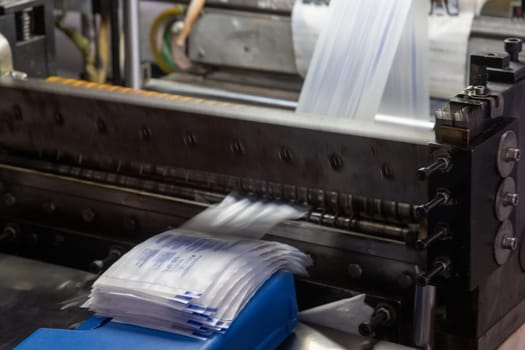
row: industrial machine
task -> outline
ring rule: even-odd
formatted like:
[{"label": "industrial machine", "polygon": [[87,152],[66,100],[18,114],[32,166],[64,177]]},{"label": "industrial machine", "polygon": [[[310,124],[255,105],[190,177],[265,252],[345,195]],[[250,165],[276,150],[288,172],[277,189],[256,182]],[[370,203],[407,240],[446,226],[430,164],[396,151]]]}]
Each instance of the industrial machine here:
[{"label": "industrial machine", "polygon": [[407,126],[377,125],[374,130],[362,129],[358,124],[342,130],[300,120],[290,112],[115,87],[59,78],[22,80],[5,73],[0,82],[0,162],[2,251],[81,269],[103,270],[130,247],[151,235],[178,225],[234,190],[244,194],[308,205],[312,209],[305,220],[278,225],[266,238],[287,242],[311,254],[315,262],[309,279],[297,281],[299,305],[303,308],[357,293],[367,293],[367,302],[376,309],[372,318],[360,326],[361,334],[421,348],[433,345],[437,349],[495,349],[525,322],[525,246],[521,240],[525,225],[519,214],[525,206],[519,199],[524,162],[518,163],[525,130],[522,122],[525,67],[520,61],[521,40],[505,40],[506,52],[471,55],[471,85],[438,111],[434,130]]},{"label": "industrial machine", "polygon": [[[525,230],[523,193],[525,165],[520,160],[520,146],[525,136],[525,101],[525,65],[520,57],[522,42],[516,38],[507,39],[493,52],[470,55],[470,85],[437,111],[435,124],[356,123],[342,127],[301,118],[292,112],[293,104],[280,105],[286,109],[274,109],[222,102],[242,99],[227,93],[210,100],[53,77],[38,80],[53,73],[52,37],[39,23],[27,37],[9,36],[13,29],[41,13],[44,2],[19,1],[21,8],[4,7],[0,3],[0,53],[0,251],[3,262],[0,278],[17,256],[41,261],[23,265],[21,272],[38,271],[49,275],[49,285],[63,275],[81,287],[97,276],[79,277],[79,270],[100,273],[136,244],[157,233],[179,225],[232,192],[306,205],[310,210],[304,219],[279,225],[264,238],[288,243],[312,255],[315,263],[308,278],[295,280],[301,310],[364,292],[374,316],[358,327],[363,336],[422,349],[496,349],[525,323]],[[258,23],[269,31],[289,14],[293,1],[209,1],[206,12],[189,38],[188,54],[193,61],[210,66],[223,66],[225,61],[234,67],[255,70],[277,73],[270,85],[278,84],[292,96],[298,81],[289,81],[297,72],[282,62],[291,63],[289,35],[278,37],[284,50],[264,61],[253,50],[268,52],[269,48],[249,46],[232,59],[210,49],[201,50],[205,33],[235,18],[246,25],[256,11]],[[38,45],[47,64],[31,72],[23,45]],[[221,71],[207,76],[225,86],[235,73]],[[173,91],[155,79],[145,83],[151,89]],[[56,293],[68,294],[69,301],[82,299],[61,284]],[[211,91],[184,90],[185,95],[214,96]],[[278,105],[278,100],[250,100],[251,104]],[[38,265],[43,263],[62,265],[56,272]],[[5,19],[11,20],[8,33],[2,27]],[[296,333],[298,337],[306,332],[301,324]],[[0,316],[0,325],[11,323]],[[15,286],[22,292],[26,285]]]}]

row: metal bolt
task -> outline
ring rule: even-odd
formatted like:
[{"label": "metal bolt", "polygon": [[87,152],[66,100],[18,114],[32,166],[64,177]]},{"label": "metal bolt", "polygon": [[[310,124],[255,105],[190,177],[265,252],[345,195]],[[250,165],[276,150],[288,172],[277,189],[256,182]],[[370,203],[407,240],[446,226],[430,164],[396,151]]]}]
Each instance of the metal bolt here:
[{"label": "metal bolt", "polygon": [[348,267],[348,273],[351,279],[357,279],[361,277],[363,273],[362,267],[358,264],[350,264]]},{"label": "metal bolt", "polygon": [[414,208],[416,216],[419,217],[423,217],[427,215],[431,210],[437,207],[448,203],[450,198],[449,194],[445,192],[438,192],[434,198],[430,201],[422,205],[417,206]]},{"label": "metal bolt", "polygon": [[382,176],[386,179],[391,179],[395,176],[391,167],[388,163],[384,163],[381,168],[381,172]]},{"label": "metal bolt", "polygon": [[100,133],[105,133],[107,129],[105,122],[102,119],[98,118],[96,122],[96,124],[97,128]]},{"label": "metal bolt", "polygon": [[193,146],[197,144],[197,140],[194,134],[192,133],[187,133],[184,139],[185,144],[188,146]]},{"label": "metal bolt", "polygon": [[520,159],[520,153],[521,153],[519,148],[509,148],[505,150],[505,160],[509,162],[513,161],[518,162]]},{"label": "metal bolt", "polygon": [[234,140],[231,146],[232,151],[236,154],[239,155],[244,155],[246,152],[245,147],[241,141],[239,140]]},{"label": "metal bolt", "polygon": [[288,163],[292,162],[293,158],[291,151],[285,146],[283,146],[280,151],[279,154],[280,159],[287,163]]},{"label": "metal bolt", "polygon": [[128,231],[135,231],[137,227],[137,221],[135,218],[131,217],[126,217],[124,221],[124,228]]},{"label": "metal bolt", "polygon": [[62,125],[64,124],[64,120],[62,114],[60,112],[56,112],[54,116],[55,123],[58,125]]},{"label": "metal bolt", "polygon": [[511,61],[514,62],[519,62],[519,54],[522,50],[522,40],[519,38],[508,38],[504,40],[504,46],[505,50],[510,56]]},{"label": "metal bolt", "polygon": [[517,247],[518,243],[516,238],[512,236],[508,235],[504,235],[501,244],[501,248],[511,250],[513,251],[517,249]]},{"label": "metal bolt", "polygon": [[87,223],[89,223],[93,222],[96,216],[96,215],[93,209],[89,208],[87,208],[82,211],[82,219]]},{"label": "metal bolt", "polygon": [[476,86],[472,86],[470,91],[474,94],[477,95],[484,95],[487,93],[487,89],[486,86],[482,85],[474,85]]},{"label": "metal bolt", "polygon": [[145,140],[149,140],[152,136],[152,132],[151,129],[145,126],[140,129],[140,134],[141,138]]},{"label": "metal bolt", "polygon": [[438,258],[434,261],[432,270],[418,276],[417,279],[418,284],[423,285],[428,285],[433,278],[446,272],[450,269],[450,262],[448,258]]},{"label": "metal bolt", "polygon": [[427,249],[430,245],[430,244],[439,239],[444,239],[447,237],[448,233],[448,229],[445,227],[440,227],[435,233],[431,235],[424,239],[421,239],[416,242],[416,249],[421,250]]},{"label": "metal bolt", "polygon": [[12,240],[17,239],[18,235],[19,237],[20,230],[19,226],[15,224],[7,224],[4,228],[2,234],[0,234],[0,241],[6,240],[7,239]]},{"label": "metal bolt", "polygon": [[512,206],[516,207],[518,205],[519,201],[519,195],[516,193],[512,193],[508,192],[504,194],[503,203],[504,206]]},{"label": "metal bolt", "polygon": [[16,197],[10,193],[6,193],[3,198],[4,200],[4,204],[8,207],[14,206],[16,203]]},{"label": "metal bolt", "polygon": [[50,201],[47,201],[43,203],[42,206],[43,211],[50,214],[56,211],[56,206],[54,202]]},{"label": "metal bolt", "polygon": [[22,112],[20,107],[18,106],[14,106],[13,111],[14,118],[17,120],[22,120]]},{"label": "metal bolt", "polygon": [[408,273],[404,272],[406,273],[403,273],[398,277],[397,282],[400,288],[405,289],[409,288],[413,285],[414,281],[413,277]]},{"label": "metal bolt", "polygon": [[332,169],[338,171],[342,169],[343,165],[343,161],[341,157],[337,154],[336,153],[332,153],[329,158],[330,166],[331,164]]},{"label": "metal bolt", "polygon": [[450,168],[450,160],[446,157],[440,157],[434,162],[428,166],[420,168],[417,173],[420,179],[425,179],[432,174],[438,171],[445,172],[446,170]]}]

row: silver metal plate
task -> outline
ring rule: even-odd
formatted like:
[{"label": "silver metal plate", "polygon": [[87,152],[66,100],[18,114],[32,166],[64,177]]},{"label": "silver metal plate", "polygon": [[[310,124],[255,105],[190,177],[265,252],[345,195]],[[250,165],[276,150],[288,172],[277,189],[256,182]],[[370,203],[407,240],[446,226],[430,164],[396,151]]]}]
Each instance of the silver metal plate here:
[{"label": "silver metal plate", "polygon": [[189,40],[189,56],[192,61],[213,65],[269,71],[282,73],[297,74],[291,30],[290,17],[233,11],[228,11],[208,9],[203,14],[192,30]]}]

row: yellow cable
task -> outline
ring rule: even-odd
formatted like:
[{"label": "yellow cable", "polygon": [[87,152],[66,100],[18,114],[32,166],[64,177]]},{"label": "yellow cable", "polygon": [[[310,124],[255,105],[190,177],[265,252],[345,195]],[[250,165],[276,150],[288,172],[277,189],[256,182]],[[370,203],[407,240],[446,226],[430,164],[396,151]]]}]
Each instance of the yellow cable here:
[{"label": "yellow cable", "polygon": [[173,72],[173,70],[165,61],[159,48],[157,37],[158,32],[160,28],[164,27],[168,20],[173,17],[182,14],[184,10],[183,6],[178,6],[163,12],[157,16],[152,25],[150,30],[149,37],[150,45],[155,61],[162,71],[166,74]]}]

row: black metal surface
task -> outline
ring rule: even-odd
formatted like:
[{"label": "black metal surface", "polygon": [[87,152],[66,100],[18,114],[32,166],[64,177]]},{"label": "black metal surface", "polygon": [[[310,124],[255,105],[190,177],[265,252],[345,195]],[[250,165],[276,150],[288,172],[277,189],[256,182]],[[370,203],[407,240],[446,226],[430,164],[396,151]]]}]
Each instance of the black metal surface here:
[{"label": "black metal surface", "polygon": [[[0,93],[8,103],[0,105],[0,145],[10,149],[65,159],[69,157],[77,163],[87,164],[112,159],[120,168],[131,162],[147,169],[155,166],[171,166],[294,186],[346,193],[407,203],[422,203],[426,201],[426,182],[418,179],[415,171],[427,163],[427,146],[352,135],[318,131],[269,123],[235,119],[236,107],[222,108],[194,104],[194,111],[187,110],[191,106],[140,95],[118,94],[110,101],[105,93],[81,88],[82,96],[72,94],[75,88],[43,84],[19,83],[17,88],[2,83]],[[278,155],[283,145],[296,154],[293,163],[284,163]],[[331,166],[330,159],[334,154],[341,158],[342,166],[336,169]],[[22,119],[13,119],[13,109],[16,105],[21,109]],[[197,143],[190,146],[184,141],[191,132]],[[96,126],[100,119],[105,123],[105,130],[102,134]],[[55,117],[58,113],[64,118],[63,124],[57,124]],[[235,143],[242,144],[242,155],[235,151]],[[386,163],[390,170],[388,178],[382,174]],[[209,115],[197,111],[205,106]],[[247,109],[246,114],[255,113],[256,109]]]},{"label": "black metal surface", "polygon": [[73,328],[89,317],[91,313],[79,307],[87,298],[94,275],[81,271],[12,256],[0,253],[0,349],[5,350],[11,349],[17,344],[37,329],[42,327]]}]

